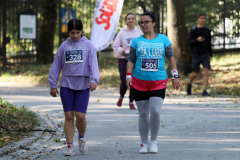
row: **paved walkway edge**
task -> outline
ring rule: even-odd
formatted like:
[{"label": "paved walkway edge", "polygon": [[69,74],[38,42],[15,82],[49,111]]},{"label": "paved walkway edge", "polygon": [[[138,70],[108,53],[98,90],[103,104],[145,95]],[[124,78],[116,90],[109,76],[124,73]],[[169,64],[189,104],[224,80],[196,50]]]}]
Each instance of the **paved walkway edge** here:
[{"label": "paved walkway edge", "polygon": [[[7,155],[9,153],[15,152],[19,149],[26,149],[27,151],[28,147],[26,147],[34,143],[38,140],[43,137],[43,135],[46,130],[46,125],[49,126],[52,121],[48,119],[49,118],[43,116],[42,113],[36,113],[38,121],[39,121],[40,125],[41,126],[35,126],[33,129],[33,133],[29,136],[28,137],[21,140],[20,141],[11,143],[4,147],[0,148],[0,157]],[[33,110],[32,112],[34,112]]]}]

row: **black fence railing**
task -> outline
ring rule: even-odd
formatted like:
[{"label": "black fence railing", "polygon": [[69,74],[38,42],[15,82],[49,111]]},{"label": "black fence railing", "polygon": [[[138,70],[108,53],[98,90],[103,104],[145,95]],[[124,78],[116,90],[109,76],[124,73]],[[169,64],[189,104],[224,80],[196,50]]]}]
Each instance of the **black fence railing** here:
[{"label": "black fence railing", "polygon": [[[19,63],[19,59],[18,61],[9,60],[9,57],[16,56],[25,55],[23,56],[30,55],[34,55],[36,54],[36,50],[38,38],[38,34],[40,30],[41,18],[40,20],[41,14],[41,6],[42,0],[1,0],[0,3],[0,31],[1,35],[0,40],[0,56],[2,60],[0,64],[3,68],[5,71],[5,68],[9,68],[12,62],[13,63]],[[19,14],[21,13],[25,13],[27,12],[31,12],[35,14],[36,14],[36,23],[38,24],[36,30],[36,39],[19,39]],[[25,63],[25,60],[21,60],[24,61]]]},{"label": "black fence railing", "polygon": [[[6,0],[3,5],[3,1],[0,2],[1,5],[0,10],[1,14],[0,23],[0,32],[3,33],[4,29],[4,27],[3,23],[6,23],[6,43],[6,54],[7,56],[18,55],[29,55],[36,54],[36,51],[37,39],[32,39],[34,40],[28,39],[21,39],[21,41],[18,37],[19,31],[19,26],[18,15],[23,12],[27,10],[32,10],[36,15],[37,13],[37,27],[36,36],[38,39],[38,34],[40,30],[40,26],[41,22],[40,23],[41,11],[41,0],[24,0],[26,1],[18,0]],[[2,49],[3,41],[3,36],[5,35],[1,34],[1,47]],[[1,16],[5,14],[7,16]]]},{"label": "black fence railing", "polygon": [[[8,57],[26,55],[36,55],[36,51],[39,34],[40,32],[42,0],[0,0],[0,7],[0,55],[3,59]],[[223,50],[227,49],[240,48],[240,0],[232,0],[234,1],[226,0],[185,0],[186,24],[188,29],[197,24],[197,13],[204,13],[207,15],[206,26],[213,31],[213,38],[212,42],[214,50]],[[96,0],[57,0],[62,3],[59,7],[58,14],[60,15],[60,8],[70,8],[76,10],[76,17],[82,20],[84,24],[84,35],[88,38],[90,38],[92,24],[96,2]],[[34,40],[18,40],[18,14],[26,10],[32,10],[37,16],[37,38]],[[143,8],[139,3],[140,1],[126,1],[124,3],[117,32],[125,25],[124,18],[126,14],[130,12],[135,14],[138,22],[140,17],[139,15],[143,13]],[[167,34],[166,10],[167,0],[159,0],[158,5],[159,3],[159,32],[163,34]],[[57,24],[54,43],[56,48],[59,46],[58,39],[64,38],[64,35],[58,33],[61,29]],[[153,11],[155,6],[147,1],[142,1],[148,11]],[[61,20],[59,15],[58,17],[58,22],[62,21]],[[6,50],[6,57],[2,53]],[[27,62],[35,63],[31,59]],[[14,63],[15,59],[10,61]],[[4,62],[11,63],[6,61]]]}]

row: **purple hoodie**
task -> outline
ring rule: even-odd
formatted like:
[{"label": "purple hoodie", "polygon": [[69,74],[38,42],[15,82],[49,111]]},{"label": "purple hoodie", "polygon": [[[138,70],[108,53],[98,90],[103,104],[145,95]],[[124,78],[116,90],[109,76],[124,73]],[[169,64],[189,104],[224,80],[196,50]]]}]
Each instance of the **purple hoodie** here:
[{"label": "purple hoodie", "polygon": [[[61,71],[62,69],[62,77],[60,83],[61,87],[66,87],[75,90],[83,90],[91,87],[87,85],[90,83],[88,82],[93,82],[98,85],[99,79],[99,73],[97,56],[96,51],[92,43],[84,36],[79,40],[77,41],[73,41],[70,37],[65,41],[62,43],[58,50],[53,63],[50,69],[49,74],[48,80],[51,87],[52,88],[57,88],[57,81],[59,77]],[[64,51],[67,50],[75,50],[77,49],[82,49],[83,51],[83,62],[67,63],[65,63],[65,58]]]}]

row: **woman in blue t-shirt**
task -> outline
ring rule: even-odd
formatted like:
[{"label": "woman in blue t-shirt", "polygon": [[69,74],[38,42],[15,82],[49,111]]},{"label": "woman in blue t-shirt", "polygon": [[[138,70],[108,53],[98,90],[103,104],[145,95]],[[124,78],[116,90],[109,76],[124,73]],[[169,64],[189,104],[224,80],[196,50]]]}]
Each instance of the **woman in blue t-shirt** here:
[{"label": "woman in blue t-shirt", "polygon": [[[172,47],[172,45],[167,36],[160,34],[154,33],[154,27],[156,24],[155,15],[151,12],[147,12],[143,14],[142,13],[139,24],[144,34],[144,35],[134,39],[131,45],[129,57],[127,65],[127,86],[130,87],[131,86],[133,90],[133,94],[135,99],[139,114],[139,129],[140,135],[142,142],[141,149],[138,151],[141,153],[158,153],[157,142],[157,137],[160,125],[160,113],[165,95],[165,90],[168,79],[167,73],[165,67],[165,55],[171,64],[172,72],[172,82],[174,89],[179,89],[180,85],[178,73]],[[149,128],[151,131],[151,141],[148,146],[148,140]],[[149,117],[149,112],[150,114],[150,120]]]}]

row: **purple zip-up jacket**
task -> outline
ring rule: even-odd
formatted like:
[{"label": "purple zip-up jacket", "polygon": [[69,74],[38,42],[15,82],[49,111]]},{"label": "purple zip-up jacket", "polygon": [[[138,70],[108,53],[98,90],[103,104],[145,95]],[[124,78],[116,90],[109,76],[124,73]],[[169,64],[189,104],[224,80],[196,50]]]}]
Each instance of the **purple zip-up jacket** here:
[{"label": "purple zip-up jacket", "polygon": [[[52,88],[57,88],[57,81],[59,77],[61,71],[62,69],[62,77],[60,83],[61,87],[66,87],[75,90],[83,90],[91,87],[92,86],[88,86],[89,82],[93,82],[98,85],[99,79],[99,73],[97,56],[96,51],[92,43],[84,36],[79,40],[77,41],[73,41],[70,37],[65,41],[62,43],[58,50],[53,63],[50,69],[48,78],[49,84]],[[82,49],[83,51],[83,62],[69,63],[65,63],[65,58],[64,51],[67,50],[74,50],[76,49]]]}]

